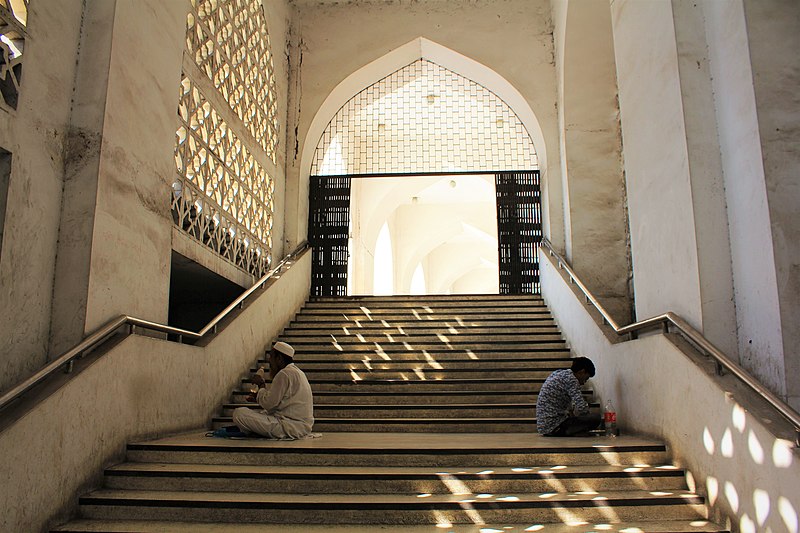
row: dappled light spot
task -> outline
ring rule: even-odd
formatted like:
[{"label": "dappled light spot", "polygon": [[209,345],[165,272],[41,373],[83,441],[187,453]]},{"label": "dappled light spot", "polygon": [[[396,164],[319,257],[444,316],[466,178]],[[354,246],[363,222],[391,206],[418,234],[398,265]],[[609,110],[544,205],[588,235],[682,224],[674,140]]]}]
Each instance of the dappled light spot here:
[{"label": "dappled light spot", "polygon": [[590,490],[585,490],[587,491],[580,491],[576,492],[576,494],[587,495],[594,495],[598,494],[598,492]]},{"label": "dappled light spot", "polygon": [[431,313],[433,313],[433,311],[431,307],[427,306],[423,306],[423,308],[426,312]]},{"label": "dappled light spot", "polygon": [[415,317],[418,320],[422,320],[421,316],[419,314],[416,310],[417,309],[411,309],[412,313]]},{"label": "dappled light spot", "polygon": [[753,493],[753,502],[758,523],[758,524],[763,526],[770,512],[771,504],[769,493],[767,491],[760,489],[756,489]]},{"label": "dappled light spot", "polygon": [[453,334],[457,334],[460,332],[453,327],[448,324],[446,324],[448,333]]},{"label": "dappled light spot", "polygon": [[448,343],[450,342],[448,338],[446,336],[439,333],[436,334],[436,335],[439,340],[444,343]]},{"label": "dappled light spot", "polygon": [[466,350],[466,353],[470,359],[475,359],[475,360],[479,359],[477,355],[473,354],[475,353],[471,351],[473,350]]},{"label": "dappled light spot", "polygon": [[583,520],[570,520],[565,522],[566,525],[573,527],[577,527],[587,525],[589,523]]},{"label": "dappled light spot", "polygon": [[592,501],[604,501],[608,500],[608,497],[604,496],[597,496],[593,498],[592,497]]},{"label": "dappled light spot", "polygon": [[715,444],[708,427],[704,427],[703,440],[704,446],[706,450],[709,455],[713,455],[715,451]]},{"label": "dappled light spot", "polygon": [[459,326],[464,327],[468,326],[464,323],[464,321],[459,317],[457,317],[455,318]]},{"label": "dappled light spot", "polygon": [[371,312],[368,308],[361,306],[360,308],[363,313],[367,318],[368,320],[372,321]]},{"label": "dappled light spot", "polygon": [[483,470],[485,471],[478,472],[477,475],[481,475],[484,476],[489,475],[494,473],[494,471],[492,470]]},{"label": "dappled light spot", "polygon": [[510,469],[514,472],[528,472],[532,471],[532,468],[517,467]]},{"label": "dappled light spot", "polygon": [[363,343],[368,341],[364,338],[362,334],[358,333],[357,332],[356,336],[359,341]]},{"label": "dappled light spot", "polygon": [[542,474],[553,474],[553,471],[551,470],[540,470],[539,473]]},{"label": "dappled light spot", "polygon": [[548,499],[557,496],[557,493],[543,493],[539,495],[539,498],[544,499]]},{"label": "dappled light spot", "polygon": [[794,508],[791,502],[782,495],[778,500],[778,511],[789,533],[798,533],[799,528],[797,511]]},{"label": "dappled light spot", "polygon": [[764,464],[765,455],[764,450],[760,442],[754,432],[751,430],[748,437],[748,446],[751,456],[753,460],[756,464],[760,465]]},{"label": "dappled light spot", "polygon": [[351,369],[350,372],[353,381],[361,381],[362,379],[355,371]]},{"label": "dappled light spot", "polygon": [[413,371],[417,376],[420,380],[426,380],[426,378],[423,371],[420,369],[413,369]]},{"label": "dappled light spot", "polygon": [[387,321],[382,319],[381,322],[381,324],[385,327],[391,327],[391,326]]},{"label": "dappled light spot", "polygon": [[777,467],[788,468],[792,463],[792,444],[790,441],[781,439],[776,439],[773,448],[773,462]]},{"label": "dappled light spot", "polygon": [[628,467],[624,469],[624,472],[634,473],[637,472],[641,472],[642,470],[642,468],[638,467]]},{"label": "dappled light spot", "polygon": [[641,529],[637,527],[630,527],[626,528],[620,529],[620,533],[646,533]]},{"label": "dappled light spot", "polygon": [[439,528],[444,529],[453,527],[453,524],[446,518],[444,514],[439,511],[434,511],[434,518],[436,521],[436,527]]},{"label": "dappled light spot", "polygon": [[686,471],[685,476],[684,475],[685,479],[688,489],[692,492],[696,492],[696,483],[695,479],[693,475],[690,471]]},{"label": "dappled light spot", "polygon": [[431,367],[435,369],[442,370],[443,370],[443,366],[434,359],[427,351],[428,350],[423,350],[423,355],[425,356],[426,360]]},{"label": "dappled light spot", "polygon": [[727,481],[724,486],[724,493],[729,504],[734,513],[738,512],[739,506],[739,498],[738,493],[735,487],[731,482]]},{"label": "dappled light spot", "polygon": [[654,496],[668,496],[673,494],[672,492],[658,491],[651,491],[650,494]]},{"label": "dappled light spot", "polygon": [[395,342],[393,338],[390,333],[386,332],[384,334],[389,342]]},{"label": "dappled light spot", "polygon": [[734,427],[742,434],[744,430],[746,425],[746,412],[739,404],[735,404],[733,408],[732,415],[732,422]]},{"label": "dappled light spot", "polygon": [[610,524],[596,524],[594,527],[595,529],[603,531],[607,530],[611,530],[613,526]]},{"label": "dappled light spot", "polygon": [[425,498],[430,497],[433,495],[430,493],[421,493],[416,496],[419,498]]},{"label": "dappled light spot", "polygon": [[693,527],[704,527],[709,524],[709,522],[704,520],[700,520],[696,521],[693,521],[689,524]]},{"label": "dappled light spot", "polygon": [[652,465],[641,463],[637,464],[635,464],[634,467],[643,468],[648,468]]},{"label": "dappled light spot", "polygon": [[406,349],[410,351],[413,351],[413,347],[411,345],[404,341],[403,344]]},{"label": "dappled light spot", "polygon": [[719,482],[715,477],[709,476],[706,480],[706,487],[709,503],[713,506],[718,498],[719,492]]},{"label": "dappled light spot", "polygon": [[372,366],[369,358],[365,358],[363,361],[363,363],[366,369],[370,371],[372,370]]},{"label": "dappled light spot", "polygon": [[[437,473],[443,483],[453,495],[470,495],[472,492],[467,485],[452,474],[444,473]],[[467,472],[458,472],[461,474],[465,474]]]},{"label": "dappled light spot", "polygon": [[492,494],[486,493],[482,493],[477,495],[476,494],[476,498],[481,499],[488,499],[492,497],[494,495]]},{"label": "dappled light spot", "polygon": [[399,326],[397,328],[399,334],[403,335],[407,335],[403,328]]},{"label": "dappled light spot", "polygon": [[375,349],[375,353],[385,360],[391,360],[391,357],[387,354],[384,351],[381,345],[377,343],[374,343]]},{"label": "dappled light spot", "polygon": [[479,533],[503,533],[503,530],[501,530],[490,528],[480,528]]},{"label": "dappled light spot", "polygon": [[546,526],[538,524],[537,525],[533,525],[525,529],[524,531],[528,532],[532,532],[541,531]]},{"label": "dappled light spot", "polygon": [[361,324],[360,320],[356,319],[355,321],[354,319],[355,326],[359,328],[363,328],[362,324]]},{"label": "dappled light spot", "polygon": [[350,335],[350,333],[347,327],[342,327],[343,332],[347,335]]},{"label": "dappled light spot", "polygon": [[677,470],[678,468],[677,466],[673,465],[661,465],[655,468],[666,470]]},{"label": "dappled light spot", "polygon": [[756,526],[752,519],[745,513],[740,519],[740,533],[756,533]]},{"label": "dappled light spot", "polygon": [[731,429],[727,428],[722,438],[720,445],[720,450],[723,456],[727,458],[732,458],[734,454],[734,448]]},{"label": "dappled light spot", "polygon": [[554,466],[550,469],[555,470],[560,470],[565,469],[568,467],[564,465],[556,465],[558,466]]},{"label": "dappled light spot", "polygon": [[520,501],[520,498],[515,496],[503,496],[505,497],[500,497],[496,499],[499,501]]}]

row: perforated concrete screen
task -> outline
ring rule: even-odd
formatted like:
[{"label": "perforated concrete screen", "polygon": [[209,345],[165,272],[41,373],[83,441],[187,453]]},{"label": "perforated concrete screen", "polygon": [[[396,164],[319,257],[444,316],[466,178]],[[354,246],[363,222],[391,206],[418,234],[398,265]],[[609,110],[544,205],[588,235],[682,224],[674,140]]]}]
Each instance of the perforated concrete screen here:
[{"label": "perforated concrete screen", "polygon": [[317,146],[312,166],[312,175],[376,174],[514,170],[539,168],[532,140],[517,116],[497,95],[467,78],[427,60],[421,59],[397,71],[357,94],[338,111],[325,130]]},{"label": "perforated concrete screen", "polygon": [[179,115],[175,154],[177,177],[173,184],[172,207],[174,223],[185,232],[237,266],[257,276],[264,275],[271,262],[274,181],[264,167],[276,160],[277,134],[275,88],[268,34],[262,6],[259,0],[192,0],[192,7],[187,17],[186,53],[180,90]]},{"label": "perforated concrete screen", "polygon": [[1,103],[7,107],[16,109],[21,82],[23,53],[27,31],[27,17],[29,0],[0,0],[0,92],[2,96]]}]

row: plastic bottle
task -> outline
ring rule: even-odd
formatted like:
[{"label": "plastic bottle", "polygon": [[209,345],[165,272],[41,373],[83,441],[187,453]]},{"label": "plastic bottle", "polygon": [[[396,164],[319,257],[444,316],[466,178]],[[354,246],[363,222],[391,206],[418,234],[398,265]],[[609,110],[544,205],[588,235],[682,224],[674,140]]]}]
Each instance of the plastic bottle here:
[{"label": "plastic bottle", "polygon": [[605,435],[609,437],[615,437],[619,435],[619,431],[617,425],[617,419],[616,412],[610,399],[606,401],[604,409],[604,419]]}]

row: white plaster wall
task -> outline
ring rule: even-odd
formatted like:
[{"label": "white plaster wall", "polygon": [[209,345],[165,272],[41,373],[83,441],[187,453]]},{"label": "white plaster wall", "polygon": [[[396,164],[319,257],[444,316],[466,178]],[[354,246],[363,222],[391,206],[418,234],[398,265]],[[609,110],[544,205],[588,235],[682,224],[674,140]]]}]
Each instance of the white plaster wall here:
[{"label": "white plaster wall", "polygon": [[738,334],[738,347],[741,363],[756,374],[764,384],[778,394],[784,394],[784,350],[774,250],[762,150],[744,10],[741,1],[707,2],[702,4],[707,33],[722,165],[728,214]]},{"label": "white plaster wall", "polygon": [[672,8],[669,0],[615,0],[612,4],[612,21],[619,93],[636,305],[637,317],[655,316],[668,308],[680,314],[699,329],[703,326],[700,283],[698,271],[698,252],[686,136]]},{"label": "white plaster wall", "polygon": [[798,147],[800,143],[800,96],[796,89],[800,83],[800,58],[797,53],[800,48],[800,6],[797,2],[782,0],[756,1],[746,0],[744,4],[752,67],[759,129],[768,200],[779,301],[783,344],[784,393],[795,408],[800,409],[800,331],[797,326],[800,322],[800,218],[800,151]]},{"label": "white plaster wall", "polygon": [[0,434],[0,464],[6,481],[0,488],[4,511],[0,516],[0,531],[31,532],[44,531],[50,525],[67,519],[76,509],[78,495],[102,483],[102,468],[123,461],[125,444],[133,440],[206,427],[247,369],[273,341],[307,298],[310,290],[310,253],[306,252],[292,267],[250,303],[204,347],[183,345],[141,336],[130,336]]},{"label": "white plaster wall", "polygon": [[[292,67],[292,87],[297,89],[289,115],[297,118],[291,126],[296,132],[293,140],[290,131],[290,143],[295,149],[287,169],[288,181],[296,181],[297,213],[287,214],[287,242],[298,242],[305,237],[307,216],[307,171],[299,165],[304,152],[315,148],[319,139],[307,137],[312,122],[328,96],[351,74],[420,37],[442,45],[493,70],[520,93],[538,121],[545,147],[536,146],[537,152],[551,154],[542,172],[544,181],[558,180],[558,142],[555,103],[555,85],[552,40],[548,2],[524,0],[482,1],[466,3],[447,0],[408,3],[371,4],[302,5],[298,9],[297,58]],[[546,207],[548,228],[562,228],[560,185],[553,187],[546,183],[544,187],[552,205]],[[561,240],[560,229],[553,229],[556,241]],[[321,127],[336,113],[334,108]],[[290,218],[298,225],[289,229]]]},{"label": "white plaster wall", "polygon": [[0,322],[0,365],[3,369],[0,379],[0,391],[10,388],[45,364],[48,344],[52,292],[62,190],[63,156],[67,134],[81,18],[81,0],[64,0],[57,2],[32,2],[29,7],[28,24],[31,38],[25,44],[22,85],[17,111],[0,110],[0,146],[13,154],[0,261],[0,307],[3,311],[3,318]]},{"label": "white plaster wall", "polygon": [[638,340],[616,344],[611,344],[589,312],[586,304],[545,253],[540,253],[543,294],[574,355],[587,356],[595,362],[597,373],[590,383],[602,402],[609,398],[614,403],[623,432],[654,435],[666,441],[676,463],[690,470],[689,483],[708,498],[719,522],[738,531],[796,532],[800,503],[797,481],[800,477],[800,454],[791,444],[792,432],[773,415],[761,409],[750,393],[737,384],[732,376],[721,379],[689,358],[663,335],[649,335]]}]

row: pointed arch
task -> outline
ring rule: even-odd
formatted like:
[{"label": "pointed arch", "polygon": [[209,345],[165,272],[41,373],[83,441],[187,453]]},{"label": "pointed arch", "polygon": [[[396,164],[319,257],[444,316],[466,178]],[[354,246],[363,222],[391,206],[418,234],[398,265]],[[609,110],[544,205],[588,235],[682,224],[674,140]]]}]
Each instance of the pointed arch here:
[{"label": "pointed arch", "polygon": [[340,108],[361,91],[414,61],[421,59],[426,59],[461,75],[481,85],[501,98],[517,115],[531,137],[535,147],[541,168],[547,168],[547,156],[543,133],[537,119],[530,106],[520,92],[504,78],[488,67],[455,51],[420,36],[359,69],[348,76],[334,88],[317,111],[310,125],[303,143],[300,170],[301,176],[307,179],[310,174],[314,153],[325,128]]}]

